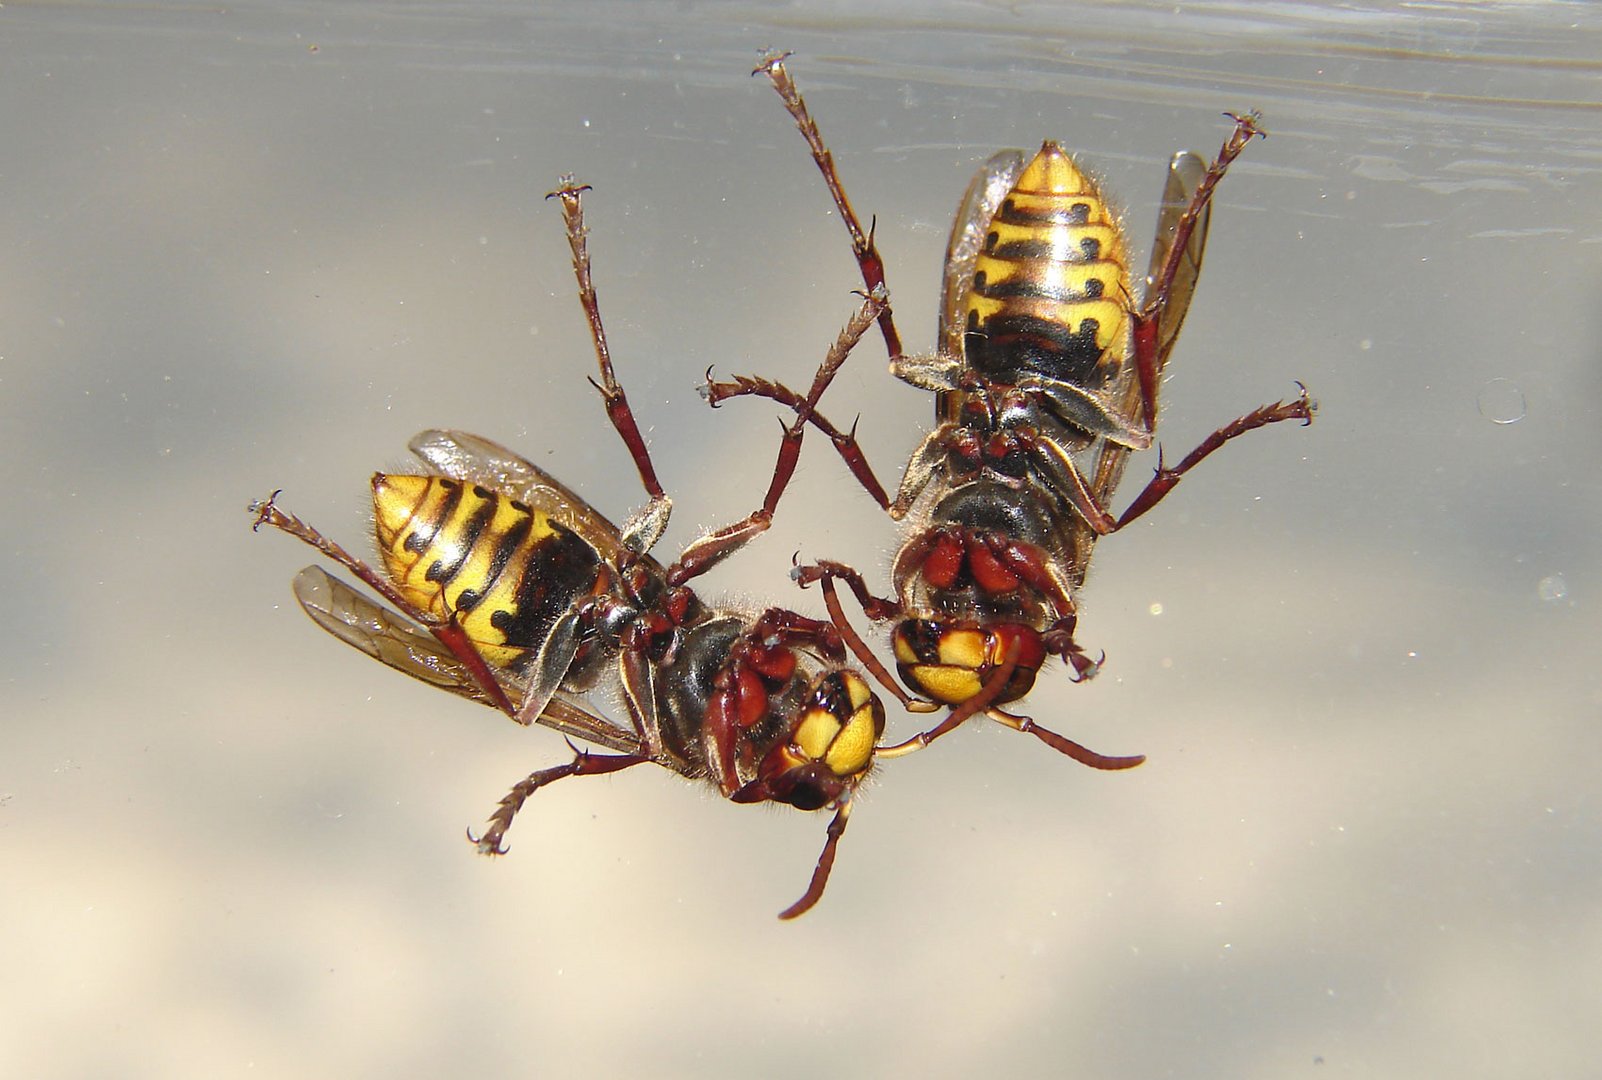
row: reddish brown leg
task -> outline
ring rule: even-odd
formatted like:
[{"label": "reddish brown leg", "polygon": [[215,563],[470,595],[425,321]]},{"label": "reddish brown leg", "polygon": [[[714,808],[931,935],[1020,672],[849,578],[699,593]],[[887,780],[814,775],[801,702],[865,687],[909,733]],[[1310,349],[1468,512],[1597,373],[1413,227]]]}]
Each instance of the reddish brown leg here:
[{"label": "reddish brown leg", "polygon": [[1162,462],[1161,451],[1155,476],[1137,496],[1117,522],[1117,528],[1122,528],[1152,508],[1179,482],[1183,475],[1230,440],[1254,429],[1287,420],[1298,419],[1305,425],[1310,423],[1317,405],[1309,398],[1305,387],[1298,383],[1301,389],[1297,398],[1262,407],[1223,426],[1211,434],[1176,467],[1169,470]]},{"label": "reddish brown leg", "polygon": [[1145,432],[1154,432],[1159,379],[1165,358],[1160,343],[1159,325],[1178,269],[1185,258],[1192,234],[1213,196],[1216,186],[1253,137],[1267,137],[1260,127],[1261,115],[1253,111],[1242,115],[1228,114],[1235,122],[1235,129],[1225,141],[1193,193],[1190,204],[1178,221],[1167,258],[1149,288],[1147,304],[1134,320],[1134,339],[1138,377],[1140,381]]},{"label": "reddish brown leg", "polygon": [[429,612],[416,607],[393,586],[386,577],[302,520],[277,508],[274,502],[279,492],[275,492],[267,500],[251,504],[249,510],[257,516],[252,530],[258,530],[265,523],[308,544],[353,573],[407,617],[426,629],[464,665],[478,686],[495,706],[519,723],[526,723],[473,643],[455,621],[442,621]]},{"label": "reddish brown leg", "polygon": [[1033,719],[989,707],[1006,685],[1016,667],[1017,647],[1015,643],[1006,661],[986,682],[980,693],[949,713],[939,724],[900,743],[877,748],[877,756],[883,758],[902,756],[920,750],[981,712],[1015,730],[1033,735],[1052,748],[1087,766],[1102,770],[1121,770],[1137,766],[1145,760],[1145,755],[1110,756],[1097,753],[1076,742],[1040,726]]},{"label": "reddish brown leg", "polygon": [[[876,248],[871,228],[865,233],[848,199],[830,153],[825,146],[818,128],[784,64],[789,52],[771,51],[764,55],[752,74],[765,74],[779,95],[807,144],[810,153],[822,176],[842,222],[848,232],[865,286],[870,293],[886,286],[883,261]],[[887,307],[877,317],[891,360],[901,357],[903,349],[890,311]]]},{"label": "reddish brown leg", "polygon": [[926,713],[938,711],[941,707],[938,703],[911,695],[879,660],[853,628],[843,609],[835,585],[836,580],[844,580],[851,589],[859,605],[872,621],[882,621],[898,617],[904,612],[896,601],[872,596],[860,574],[851,567],[839,563],[826,561],[815,565],[801,566],[792,571],[792,576],[802,588],[821,581],[825,605],[830,614],[832,624],[850,651],[880,686],[895,697],[909,712]]},{"label": "reddish brown leg", "polygon": [[[855,423],[850,432],[843,433],[814,409],[807,412],[807,421],[829,438],[853,475],[874,500],[884,509],[889,510],[891,502],[863,454],[855,436]],[[709,372],[703,395],[714,408],[730,398],[745,396],[767,398],[800,413],[806,399],[783,384],[758,376],[733,376],[730,382],[713,382]]]},{"label": "reddish brown leg", "polygon": [[609,420],[624,442],[635,463],[645,490],[655,504],[666,503],[666,496],[658,479],[647,447],[622,387],[616,379],[592,281],[590,258],[587,251],[587,228],[584,221],[581,195],[591,187],[577,184],[570,175],[560,179],[560,187],[546,196],[560,200],[581,304],[585,313],[599,365],[600,381],[590,380],[602,395]]},{"label": "reddish brown leg", "polygon": [[1146,755],[1110,756],[1099,754],[1070,739],[1037,725],[1032,718],[1007,713],[1001,710],[989,710],[986,715],[1018,731],[1033,735],[1052,748],[1089,767],[1101,770],[1120,770],[1135,767],[1144,762]]},{"label": "reddish brown leg", "polygon": [[482,855],[504,855],[507,851],[502,842],[504,835],[526,800],[542,786],[568,776],[601,775],[622,770],[653,759],[642,754],[601,755],[575,749],[575,758],[569,763],[536,771],[514,786],[500,802],[497,809],[489,818],[489,827],[481,837],[474,837],[469,829],[468,836]]},{"label": "reddish brown leg", "polygon": [[893,599],[874,596],[868,589],[860,572],[845,564],[828,560],[821,560],[817,564],[800,566],[792,571],[792,576],[801,588],[805,588],[816,582],[823,582],[828,589],[832,580],[843,580],[851,590],[866,616],[876,622],[899,618],[905,613],[899,602]]},{"label": "reddish brown leg", "polygon": [[882,290],[868,296],[832,345],[816,375],[812,389],[796,408],[796,419],[785,428],[772,479],[762,505],[741,521],[714,531],[691,543],[667,573],[669,584],[677,586],[705,572],[769,528],[779,501],[795,471],[806,424],[812,416],[817,402],[848,355],[885,307]]},{"label": "reddish brown leg", "polygon": [[845,660],[845,647],[841,634],[833,623],[811,618],[789,609],[769,608],[761,614],[746,635],[748,640],[788,648],[806,648],[815,650],[826,659],[837,662]]},{"label": "reddish brown leg", "polygon": [[779,914],[781,920],[794,919],[811,909],[821,898],[832,870],[838,844],[846,829],[852,803],[846,802],[840,805],[827,829],[827,838],[806,891],[801,898]]},{"label": "reddish brown leg", "polygon": [[1077,614],[1071,614],[1058,618],[1042,636],[1047,653],[1057,656],[1070,664],[1074,672],[1071,682],[1080,682],[1095,676],[1106,658],[1104,653],[1100,659],[1092,660],[1074,639],[1073,635],[1077,625]]},{"label": "reddish brown leg", "polygon": [[[825,575],[820,578],[826,607],[837,630],[852,653],[881,687],[893,695],[907,711],[918,713],[936,712],[940,707],[938,703],[915,697],[905,690],[855,631],[845,614],[834,585],[835,575]],[[861,578],[853,571],[848,572],[857,580],[854,589],[860,602],[866,591],[855,588],[861,585]]]}]

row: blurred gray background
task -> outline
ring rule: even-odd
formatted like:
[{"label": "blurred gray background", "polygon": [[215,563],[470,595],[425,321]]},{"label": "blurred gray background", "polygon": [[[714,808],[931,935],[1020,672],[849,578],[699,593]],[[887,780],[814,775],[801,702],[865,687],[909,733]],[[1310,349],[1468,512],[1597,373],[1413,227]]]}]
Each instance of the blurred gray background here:
[{"label": "blurred gray background", "polygon": [[[1602,248],[1602,18],[1589,4],[1271,4],[244,4],[7,5],[0,12],[0,443],[13,471],[0,542],[10,573],[0,733],[0,1072],[7,1076],[757,1075],[1554,1077],[1596,1075],[1602,968],[1597,636]],[[1102,543],[1084,600],[1083,641],[1109,660],[1089,686],[1048,672],[1027,704],[1040,721],[1106,752],[1150,755],[1134,773],[1097,775],[997,726],[977,724],[883,771],[858,808],[824,903],[794,926],[773,919],[802,889],[822,840],[823,816],[741,809],[655,768],[556,786],[530,803],[501,862],[478,859],[462,837],[527,770],[565,757],[561,741],[395,675],[318,633],[287,592],[308,550],[249,530],[245,503],[282,486],[284,506],[362,548],[370,471],[402,463],[406,438],[423,426],[462,426],[515,446],[620,518],[642,500],[632,467],[601,415],[557,210],[541,198],[564,171],[587,180],[596,276],[617,362],[678,508],[668,548],[748,511],[768,481],[778,409],[744,402],[710,415],[695,392],[706,366],[805,381],[852,307],[856,268],[798,135],[752,63],[764,46],[785,46],[860,211],[874,216],[908,345],[930,346],[945,230],[969,174],[994,149],[1060,138],[1106,179],[1143,265],[1167,156],[1185,146],[1210,154],[1228,129],[1223,109],[1262,108],[1272,138],[1254,145],[1221,188],[1205,274],[1171,370],[1160,435],[1171,453],[1304,380],[1322,403],[1317,424],[1258,432],[1208,462],[1140,526]],[[898,536],[815,437],[772,535],[704,582],[706,593],[820,609],[786,581],[791,555],[848,559],[881,581]],[[890,481],[931,420],[930,398],[889,378],[870,339],[825,400]]]}]

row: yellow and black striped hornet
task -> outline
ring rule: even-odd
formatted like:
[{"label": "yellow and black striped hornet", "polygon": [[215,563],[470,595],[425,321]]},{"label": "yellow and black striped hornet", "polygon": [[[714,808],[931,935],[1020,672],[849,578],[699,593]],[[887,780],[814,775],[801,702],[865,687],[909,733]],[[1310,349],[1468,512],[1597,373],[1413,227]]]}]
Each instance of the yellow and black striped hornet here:
[{"label": "yellow and black striped hornet", "polygon": [[[373,567],[268,499],[251,505],[257,521],[296,536],[351,572],[391,605],[386,607],[313,565],[294,580],[295,596],[309,616],[328,633],[407,675],[497,709],[522,724],[538,723],[611,752],[577,751],[572,761],[530,773],[505,795],[476,844],[483,854],[501,854],[503,837],[525,800],[541,787],[564,777],[610,773],[648,762],[711,784],[736,803],[779,802],[806,810],[833,809],[825,845],[805,894],[780,915],[790,919],[813,907],[824,890],[856,791],[871,768],[885,721],[883,706],[862,676],[848,668],[842,640],[832,624],[777,607],[758,613],[705,602],[686,584],[766,528],[800,445],[788,432],[765,506],[735,525],[702,536],[668,566],[649,555],[672,510],[622,388],[614,375],[591,279],[579,185],[567,178],[555,195],[562,203],[580,294],[598,356],[607,415],[632,455],[651,501],[620,528],[541,468],[488,439],[458,431],[426,430],[408,444],[425,469],[417,475],[375,474],[372,484],[379,567]],[[870,295],[835,342],[828,362],[837,366],[884,308]],[[631,725],[626,728],[598,716],[583,700],[598,691],[624,703]]]},{"label": "yellow and black striped hornet", "polygon": [[[1200,460],[1245,431],[1291,419],[1310,421],[1315,407],[1306,395],[1258,409],[1218,429],[1174,468],[1160,462],[1155,476],[1119,516],[1109,510],[1129,454],[1153,444],[1159,383],[1195,291],[1209,229],[1212,194],[1228,167],[1261,131],[1257,114],[1232,115],[1235,127],[1210,164],[1189,151],[1171,159],[1142,299],[1134,303],[1125,233],[1094,180],[1054,141],[1030,156],[1010,149],[983,164],[961,200],[946,251],[936,350],[923,356],[904,353],[889,311],[879,317],[894,376],[935,394],[936,426],[911,455],[894,501],[887,497],[851,434],[838,431],[816,412],[817,390],[804,399],[774,381],[750,376],[708,385],[710,402],[752,394],[808,411],[808,420],[827,433],[857,479],[894,519],[910,521],[892,570],[893,598],[873,596],[858,571],[831,561],[798,569],[800,583],[822,582],[832,618],[860,659],[912,709],[951,710],[938,726],[879,752],[884,756],[918,749],[980,711],[1093,767],[1114,770],[1139,765],[1143,756],[1103,756],[1000,707],[1027,694],[1047,656],[1067,661],[1077,681],[1099,666],[1077,645],[1075,593],[1085,578],[1095,541],[1148,512]],[[863,279],[872,289],[885,286],[885,269],[872,236],[861,228],[814,122],[779,53],[770,53],[760,65],[798,125],[850,237]],[[833,588],[836,580],[846,582],[870,619],[895,622],[891,643],[906,693],[852,632]]]}]

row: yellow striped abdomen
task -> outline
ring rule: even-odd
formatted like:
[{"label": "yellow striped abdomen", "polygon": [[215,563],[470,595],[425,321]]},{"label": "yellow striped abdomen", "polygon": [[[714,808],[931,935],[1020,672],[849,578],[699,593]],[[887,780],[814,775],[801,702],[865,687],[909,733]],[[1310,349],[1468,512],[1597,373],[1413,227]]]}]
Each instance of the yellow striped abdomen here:
[{"label": "yellow striped abdomen", "polygon": [[577,603],[605,588],[610,578],[596,550],[572,530],[552,520],[548,514],[483,487],[447,477],[374,474],[373,486],[377,542],[387,575],[409,602],[443,620],[454,615],[491,667],[513,668],[530,649],[544,642],[552,626]]},{"label": "yellow striped abdomen", "polygon": [[1108,209],[1094,183],[1056,143],[1048,141],[1023,171],[991,221],[965,301],[971,363],[983,372],[1010,382],[1031,372],[1091,389],[1103,385],[1122,363],[1127,347],[1127,307],[1130,295],[1127,256],[1120,226]]}]

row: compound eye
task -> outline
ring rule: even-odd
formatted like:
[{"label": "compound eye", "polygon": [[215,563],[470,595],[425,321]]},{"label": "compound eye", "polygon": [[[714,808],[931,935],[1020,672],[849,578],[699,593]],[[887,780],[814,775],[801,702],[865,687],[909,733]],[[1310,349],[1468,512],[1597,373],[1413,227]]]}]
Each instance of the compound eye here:
[{"label": "compound eye", "polygon": [[1019,665],[1014,670],[1006,685],[998,696],[998,700],[1002,702],[1015,701],[1029,694],[1032,688],[1038,673],[1038,668],[1030,668]]},{"label": "compound eye", "polygon": [[777,800],[801,810],[810,811],[820,809],[832,802],[834,796],[824,789],[826,787],[808,776],[800,779],[786,790]]}]

